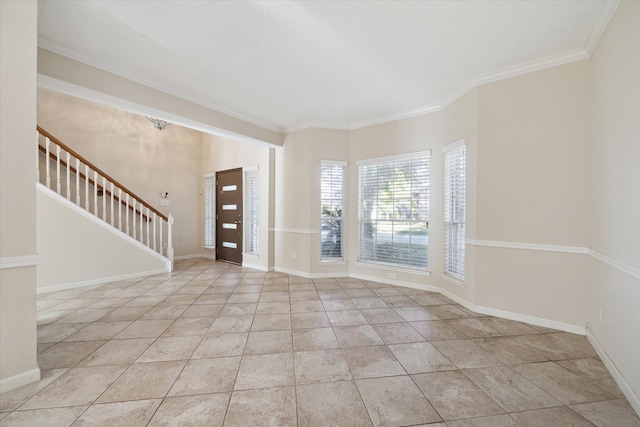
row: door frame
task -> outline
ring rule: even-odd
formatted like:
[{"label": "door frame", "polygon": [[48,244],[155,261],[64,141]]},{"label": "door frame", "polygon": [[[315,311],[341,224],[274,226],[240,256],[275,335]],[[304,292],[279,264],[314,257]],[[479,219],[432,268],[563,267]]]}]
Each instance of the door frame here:
[{"label": "door frame", "polygon": [[[232,263],[233,264],[242,265],[243,259],[244,227],[243,221],[244,219],[244,202],[243,185],[244,183],[243,168],[236,168],[216,172],[215,177],[216,181],[215,186],[216,195],[215,200],[216,207],[215,230],[216,260]],[[220,183],[220,176],[228,173],[237,173],[239,176],[239,182],[235,182],[239,196],[239,198],[234,201],[237,206],[237,215],[234,222],[237,226],[237,239],[236,243],[239,254],[238,258],[234,259],[221,258],[220,251],[223,247],[223,235],[228,234],[231,230],[223,228],[223,222],[220,218],[225,216],[221,208],[224,203],[221,202],[223,192]]]}]

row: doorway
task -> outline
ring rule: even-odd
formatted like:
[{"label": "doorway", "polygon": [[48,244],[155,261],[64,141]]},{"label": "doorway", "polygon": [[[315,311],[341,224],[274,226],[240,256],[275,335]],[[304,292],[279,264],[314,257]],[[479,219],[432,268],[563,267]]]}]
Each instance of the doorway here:
[{"label": "doorway", "polygon": [[219,260],[241,265],[243,260],[242,253],[242,244],[243,240],[242,231],[243,198],[242,185],[242,168],[238,168],[216,173],[216,259]]}]

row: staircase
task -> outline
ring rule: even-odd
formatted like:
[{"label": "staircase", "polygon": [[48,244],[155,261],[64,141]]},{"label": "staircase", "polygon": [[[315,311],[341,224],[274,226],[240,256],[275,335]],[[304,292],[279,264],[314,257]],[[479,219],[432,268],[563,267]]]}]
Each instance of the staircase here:
[{"label": "staircase", "polygon": [[167,259],[168,270],[172,271],[174,258],[172,236],[174,218],[163,214],[126,187],[60,141],[38,125],[37,130],[38,156],[37,161],[37,182],[41,185],[63,197],[83,210],[110,225],[114,233],[122,233]]}]

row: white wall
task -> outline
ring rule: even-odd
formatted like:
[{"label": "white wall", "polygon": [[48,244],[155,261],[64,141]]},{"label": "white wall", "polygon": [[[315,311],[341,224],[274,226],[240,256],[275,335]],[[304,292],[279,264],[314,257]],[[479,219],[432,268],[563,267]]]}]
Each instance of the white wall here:
[{"label": "white wall", "polygon": [[[200,181],[199,170],[200,165],[201,133],[181,126],[170,125],[160,132],[143,116],[39,87],[38,92],[38,124],[50,133],[139,196],[165,215],[172,214],[175,219],[173,239],[175,257],[200,253],[199,243],[198,208],[199,199],[198,190]],[[169,192],[169,206],[160,205],[160,192]]]},{"label": "white wall", "polygon": [[[623,390],[636,411],[640,413],[640,312],[640,11],[640,2],[622,1],[610,22],[591,59],[592,71],[591,81],[592,91],[591,109],[593,134],[591,160],[589,165],[590,215],[588,244],[596,256],[590,258],[588,273],[589,282],[588,331],[605,354],[603,358],[619,374],[618,381],[622,380]],[[598,313],[602,306],[602,321]]]},{"label": "white wall", "polygon": [[166,261],[153,251],[131,238],[124,236],[102,221],[45,187],[39,187],[37,194],[37,248],[40,260],[37,269],[38,275],[37,284],[38,292],[48,292],[63,289],[166,272]]},{"label": "white wall", "polygon": [[36,159],[35,132],[36,120],[37,2],[0,1],[0,105],[0,365],[0,393],[40,379],[36,355],[37,338],[36,307],[36,218],[35,165]]}]

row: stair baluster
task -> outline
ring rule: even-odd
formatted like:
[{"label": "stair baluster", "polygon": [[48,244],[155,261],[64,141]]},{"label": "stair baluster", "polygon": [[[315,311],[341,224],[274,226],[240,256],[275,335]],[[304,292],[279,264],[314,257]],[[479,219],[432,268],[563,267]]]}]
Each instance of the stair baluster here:
[{"label": "stair baluster", "polygon": [[60,155],[61,149],[59,145],[56,145],[56,192],[61,195],[61,186],[60,167]]},{"label": "stair baluster", "polygon": [[[36,168],[36,177],[38,182],[45,181],[47,189],[52,190],[52,172],[55,173],[55,192],[73,203],[73,194],[75,190],[75,205],[83,209],[81,191],[84,184],[84,209],[139,242],[169,259],[168,268],[172,271],[173,255],[172,230],[174,219],[172,215],[166,216],[138,197],[98,168],[38,126],[37,139],[38,146]],[[45,167],[44,177],[40,177],[42,160]],[[167,242],[165,248],[164,237],[165,225],[167,230]],[[55,162],[55,170],[51,171],[53,162]],[[65,197],[62,191],[63,184],[65,188]],[[75,183],[71,175],[75,173]],[[75,159],[73,167],[71,158]],[[102,204],[98,203],[102,196]],[[44,142],[41,147],[41,137]],[[136,216],[139,215],[139,225]],[[131,231],[131,222],[134,223]]]},{"label": "stair baluster", "polygon": [[75,176],[76,178],[76,204],[81,207],[80,190],[80,161],[77,157],[76,159],[75,166],[76,172]]}]

